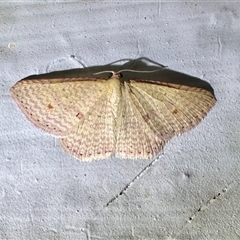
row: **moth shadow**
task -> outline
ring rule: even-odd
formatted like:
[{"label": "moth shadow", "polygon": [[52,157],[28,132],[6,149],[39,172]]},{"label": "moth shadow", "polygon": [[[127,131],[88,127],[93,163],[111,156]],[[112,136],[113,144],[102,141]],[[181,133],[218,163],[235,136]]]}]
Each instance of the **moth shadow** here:
[{"label": "moth shadow", "polygon": [[[214,91],[210,84],[206,81],[196,77],[170,69],[165,66],[145,57],[143,57],[136,59],[123,59],[110,63],[106,65],[99,66],[93,66],[85,68],[80,68],[67,70],[57,71],[52,72],[44,74],[34,75],[24,78],[24,80],[39,79],[57,79],[61,80],[81,77],[87,77],[104,79],[108,79],[109,75],[112,71],[116,72],[121,71],[124,79],[143,79],[156,81],[161,82],[170,83],[192,87],[202,88],[210,92],[214,95]],[[124,61],[124,64],[117,64]],[[101,72],[104,73],[97,74]]]}]

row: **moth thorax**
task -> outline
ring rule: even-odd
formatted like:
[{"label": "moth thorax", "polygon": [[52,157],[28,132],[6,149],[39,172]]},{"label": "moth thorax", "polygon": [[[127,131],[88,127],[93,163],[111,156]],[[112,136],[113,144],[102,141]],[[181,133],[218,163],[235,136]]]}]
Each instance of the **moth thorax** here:
[{"label": "moth thorax", "polygon": [[118,78],[116,79],[122,78],[122,74],[123,73],[119,72],[112,71],[110,75],[110,78]]}]

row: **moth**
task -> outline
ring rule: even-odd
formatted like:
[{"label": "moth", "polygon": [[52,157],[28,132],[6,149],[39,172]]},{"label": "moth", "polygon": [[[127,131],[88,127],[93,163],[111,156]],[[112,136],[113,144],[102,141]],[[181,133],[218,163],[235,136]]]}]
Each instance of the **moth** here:
[{"label": "moth", "polygon": [[83,77],[78,76],[49,78],[47,74],[28,77],[16,83],[11,89],[11,95],[28,119],[39,128],[59,138],[64,149],[79,160],[86,161],[115,157],[123,159],[151,159],[157,156],[170,139],[191,129],[199,123],[216,103],[216,99],[213,92],[201,87],[192,86],[192,84],[182,84],[170,81],[171,77],[161,78],[161,74],[154,79],[145,77],[124,77],[126,71],[110,71],[110,76],[103,78],[97,76]]}]

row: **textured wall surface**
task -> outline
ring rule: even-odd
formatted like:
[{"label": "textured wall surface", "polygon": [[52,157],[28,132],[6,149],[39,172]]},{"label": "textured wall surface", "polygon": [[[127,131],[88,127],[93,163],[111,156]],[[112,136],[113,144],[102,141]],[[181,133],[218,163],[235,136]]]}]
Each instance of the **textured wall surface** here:
[{"label": "textured wall surface", "polygon": [[[240,239],[240,191],[239,187],[240,155],[240,40],[240,3],[199,2],[193,3],[138,2],[114,3],[104,1],[100,3],[1,3],[0,20],[0,167],[0,239],[137,239]],[[157,161],[150,165],[151,161],[137,161],[116,159],[88,162],[80,162],[65,152],[55,138],[39,129],[26,119],[11,97],[8,89],[21,79],[33,74],[39,74],[59,70],[104,65],[120,59],[135,59],[140,57],[146,57],[170,68],[208,81],[213,88],[218,102],[203,121],[191,131],[170,141]]]}]

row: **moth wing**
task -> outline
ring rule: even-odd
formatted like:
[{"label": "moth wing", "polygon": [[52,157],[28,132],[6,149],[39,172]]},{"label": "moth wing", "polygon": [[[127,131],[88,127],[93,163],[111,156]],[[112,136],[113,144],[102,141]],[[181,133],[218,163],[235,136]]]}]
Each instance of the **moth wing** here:
[{"label": "moth wing", "polygon": [[141,159],[150,159],[157,155],[162,149],[166,142],[173,137],[189,130],[199,123],[213,106],[215,104],[216,100],[213,94],[205,89],[175,84],[144,80],[140,81],[135,79],[136,80],[131,80],[127,87],[124,88],[123,93],[123,115],[120,127],[116,150],[116,155],[125,158],[127,157]]},{"label": "moth wing", "polygon": [[62,145],[64,149],[72,155],[81,160],[86,161],[96,160],[109,158],[114,154],[115,142],[114,116],[112,109],[111,102],[109,98],[111,98],[111,95],[106,94],[106,96],[102,96],[95,104],[91,109],[87,115],[79,122],[77,127],[73,129],[72,133],[64,137],[60,140]]},{"label": "moth wing", "polygon": [[12,96],[28,119],[38,127],[56,136],[65,136],[71,133],[72,129],[79,124],[79,122],[85,116],[104,94],[105,86],[103,83],[107,80],[91,78],[81,78],[59,79],[30,79],[26,78],[16,83],[11,89]]}]

